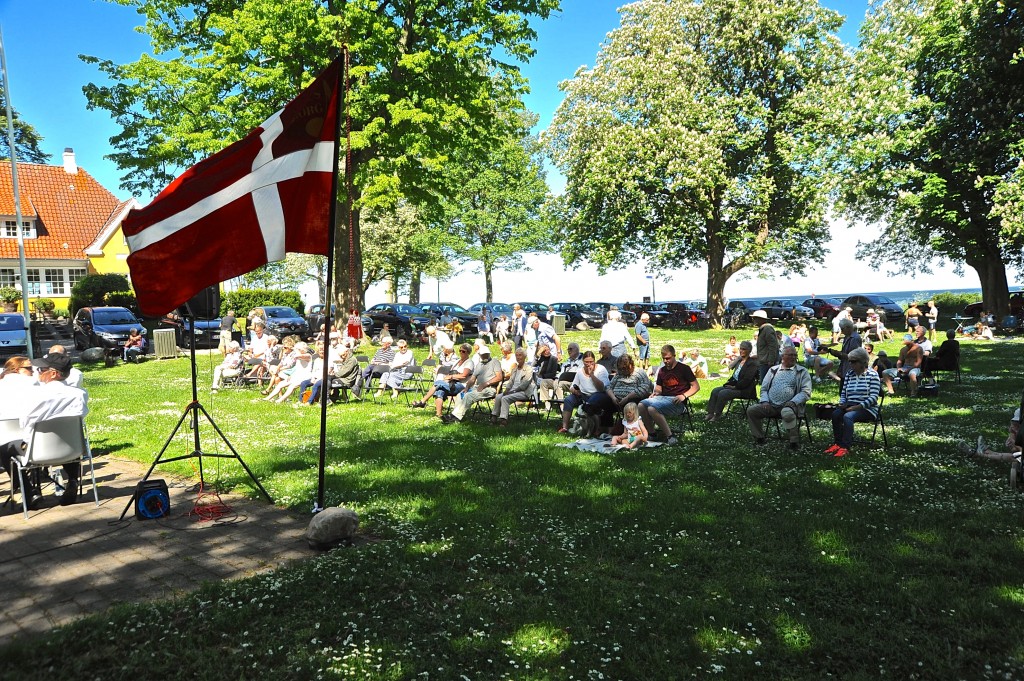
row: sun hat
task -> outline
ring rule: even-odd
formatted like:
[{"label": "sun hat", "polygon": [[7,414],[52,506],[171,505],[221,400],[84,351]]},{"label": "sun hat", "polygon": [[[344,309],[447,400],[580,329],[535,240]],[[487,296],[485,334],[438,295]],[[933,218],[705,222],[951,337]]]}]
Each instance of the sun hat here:
[{"label": "sun hat", "polygon": [[753,318],[768,319],[767,313],[763,310],[755,310],[754,312],[750,313],[750,317]]}]

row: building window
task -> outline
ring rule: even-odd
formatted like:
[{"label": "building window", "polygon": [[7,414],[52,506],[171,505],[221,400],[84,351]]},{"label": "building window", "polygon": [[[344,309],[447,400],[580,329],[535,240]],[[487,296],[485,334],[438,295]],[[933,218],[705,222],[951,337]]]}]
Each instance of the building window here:
[{"label": "building window", "polygon": [[63,275],[64,269],[45,269],[44,274],[46,285],[45,290],[47,295],[53,295],[62,296],[66,295],[65,283]]},{"label": "building window", "polygon": [[0,287],[14,287],[17,281],[16,271],[11,268],[0,268]]},{"label": "building window", "polygon": [[41,295],[41,290],[40,269],[26,269],[27,281],[28,279],[27,290],[29,296],[37,296]]},{"label": "building window", "polygon": [[67,270],[68,272],[68,279],[69,289],[73,289],[76,284],[88,274],[88,270],[84,268],[72,268]]},{"label": "building window", "polygon": [[[17,238],[16,220],[10,219],[4,220],[3,230],[0,234],[3,238]],[[32,239],[36,238],[36,230],[34,225],[34,221],[22,221],[23,234],[25,239]]]}]

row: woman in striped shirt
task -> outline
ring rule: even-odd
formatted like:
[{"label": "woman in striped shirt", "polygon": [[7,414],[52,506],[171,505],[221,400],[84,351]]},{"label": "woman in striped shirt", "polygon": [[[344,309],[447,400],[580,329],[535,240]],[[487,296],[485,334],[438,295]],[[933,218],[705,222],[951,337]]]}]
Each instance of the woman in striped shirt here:
[{"label": "woman in striped shirt", "polygon": [[867,353],[862,347],[850,351],[847,358],[851,368],[844,377],[841,390],[840,400],[832,416],[834,443],[824,452],[840,458],[847,454],[851,445],[855,423],[861,421],[874,421],[878,415],[878,403],[881,387],[879,376],[875,371],[869,368],[869,358]]}]

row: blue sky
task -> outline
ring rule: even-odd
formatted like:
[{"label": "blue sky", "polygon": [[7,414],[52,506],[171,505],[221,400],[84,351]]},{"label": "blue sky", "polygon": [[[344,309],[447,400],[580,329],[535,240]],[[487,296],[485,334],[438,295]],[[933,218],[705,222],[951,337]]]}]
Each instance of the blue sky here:
[{"label": "blue sky", "polygon": [[[59,164],[64,147],[73,147],[77,163],[120,198],[128,198],[118,187],[121,173],[104,156],[112,152],[108,139],[119,131],[105,111],[87,111],[81,86],[98,79],[98,71],[77,59],[81,53],[123,63],[135,60],[149,48],[147,39],[133,29],[142,22],[133,9],[100,0],[0,0],[0,13],[13,105],[44,137],[43,149]],[[540,127],[547,126],[562,97],[557,83],[571,77],[581,65],[592,65],[605,35],[618,26],[619,0],[562,0],[562,10],[538,25],[537,55],[523,70],[532,83],[526,106],[540,115]],[[972,270],[964,279],[943,268],[934,275],[891,277],[850,261],[848,256],[832,256],[805,278],[766,285],[764,281],[734,279],[727,287],[728,296],[757,296],[770,287],[772,295],[804,295],[837,291],[836,281],[848,282],[837,289],[866,291],[974,287],[979,285]],[[495,300],[550,298],[552,284],[587,290],[587,299],[637,299],[651,290],[640,264],[600,277],[586,266],[566,273],[555,255],[530,257],[532,272],[495,274]],[[669,281],[659,278],[658,300],[704,297],[706,276],[700,267],[675,273]],[[441,296],[468,305],[483,299],[483,280],[469,268],[463,275],[441,284]],[[867,6],[867,0],[828,0],[822,3],[848,17],[840,38],[852,45]],[[832,254],[849,254],[859,235],[840,222],[833,227]],[[367,303],[379,302],[384,293],[371,289]],[[561,190],[562,180],[554,174],[549,179],[553,189]],[[574,299],[569,290],[561,298]]]}]

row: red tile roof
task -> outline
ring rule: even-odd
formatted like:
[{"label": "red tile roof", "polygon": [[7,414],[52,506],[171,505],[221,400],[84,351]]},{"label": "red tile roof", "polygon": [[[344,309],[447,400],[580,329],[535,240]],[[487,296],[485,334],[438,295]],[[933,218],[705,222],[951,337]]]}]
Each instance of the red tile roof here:
[{"label": "red tile roof", "polygon": [[[36,217],[37,238],[25,240],[26,258],[86,259],[84,251],[95,239],[122,203],[83,169],[79,168],[77,174],[68,174],[63,167],[18,162],[19,191],[23,218]],[[13,216],[15,212],[10,161],[0,161],[0,215]],[[18,258],[17,239],[0,238],[0,258]]]}]

